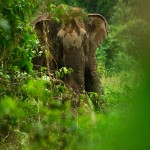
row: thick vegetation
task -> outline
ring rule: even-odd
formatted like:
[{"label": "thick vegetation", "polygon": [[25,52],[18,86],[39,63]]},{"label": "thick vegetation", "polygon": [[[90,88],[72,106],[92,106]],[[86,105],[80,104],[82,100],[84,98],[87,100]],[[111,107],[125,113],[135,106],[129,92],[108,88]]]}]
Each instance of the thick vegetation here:
[{"label": "thick vegetation", "polygon": [[[150,134],[148,116],[150,103],[146,100],[150,97],[149,91],[150,76],[149,59],[149,45],[150,32],[149,27],[150,17],[147,11],[150,3],[146,0],[141,1],[129,0],[100,0],[81,0],[46,1],[36,0],[15,0],[11,1],[5,0],[1,0],[0,3],[0,149],[3,150],[7,149],[12,150],[21,149],[30,150],[39,149],[43,150],[47,149],[90,150],[117,150],[115,149],[124,150],[141,150],[150,148],[148,141]],[[104,102],[96,112],[91,102],[97,98],[97,93],[90,93],[87,95],[83,90],[83,93],[76,93],[71,89],[65,86],[59,79],[70,71],[66,67],[56,72],[57,77],[47,76],[45,67],[41,68],[41,72],[33,70],[32,60],[35,56],[40,45],[36,35],[30,24],[33,18],[40,12],[50,11],[55,12],[55,5],[61,3],[84,8],[88,12],[94,12],[103,14],[108,20],[110,27],[110,31],[108,39],[97,49],[97,57],[99,72],[104,90],[105,94],[103,97]],[[140,8],[143,11],[139,14]]]}]

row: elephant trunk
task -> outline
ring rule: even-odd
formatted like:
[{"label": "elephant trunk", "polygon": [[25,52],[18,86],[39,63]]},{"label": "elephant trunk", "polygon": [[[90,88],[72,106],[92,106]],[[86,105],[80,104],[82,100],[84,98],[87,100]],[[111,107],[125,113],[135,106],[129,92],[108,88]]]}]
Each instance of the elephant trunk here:
[{"label": "elephant trunk", "polygon": [[80,51],[81,50],[74,47],[70,47],[68,50],[69,53],[65,53],[64,56],[63,60],[64,64],[67,68],[72,68],[73,70],[73,72],[65,77],[65,82],[67,82],[72,88],[80,90],[84,90],[85,88],[84,79],[84,75],[85,65],[84,54]]}]

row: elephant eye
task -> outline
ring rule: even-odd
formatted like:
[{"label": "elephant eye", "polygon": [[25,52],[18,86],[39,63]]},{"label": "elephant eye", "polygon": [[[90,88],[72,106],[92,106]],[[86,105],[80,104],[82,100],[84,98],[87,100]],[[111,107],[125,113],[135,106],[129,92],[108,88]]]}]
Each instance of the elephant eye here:
[{"label": "elephant eye", "polygon": [[89,20],[90,23],[93,21],[91,17]]}]

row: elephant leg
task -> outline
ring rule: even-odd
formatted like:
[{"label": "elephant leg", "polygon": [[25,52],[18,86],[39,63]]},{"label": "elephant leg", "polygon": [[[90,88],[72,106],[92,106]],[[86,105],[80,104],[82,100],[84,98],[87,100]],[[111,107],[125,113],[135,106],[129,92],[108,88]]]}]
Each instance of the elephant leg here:
[{"label": "elephant leg", "polygon": [[85,71],[85,90],[88,92],[94,92],[98,94],[99,98],[95,101],[92,103],[96,106],[94,107],[99,107],[100,104],[99,103],[101,99],[101,97],[100,99],[101,95],[105,94],[104,93],[101,82],[100,83],[100,79],[98,73],[96,60],[95,56],[91,57],[90,56],[88,63],[86,64]]},{"label": "elephant leg", "polygon": [[90,58],[88,64],[87,66],[86,64],[85,73],[85,88],[87,92],[94,92],[98,94],[100,96],[104,94],[101,82],[100,83],[100,79],[98,73],[96,60],[95,56],[94,56]]}]

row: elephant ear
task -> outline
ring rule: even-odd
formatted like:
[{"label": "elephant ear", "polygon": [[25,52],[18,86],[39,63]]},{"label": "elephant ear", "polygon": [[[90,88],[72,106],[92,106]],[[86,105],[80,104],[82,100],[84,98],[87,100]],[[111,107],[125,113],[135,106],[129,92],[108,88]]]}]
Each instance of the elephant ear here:
[{"label": "elephant ear", "polygon": [[[35,30],[40,43],[40,45],[39,50],[43,50],[42,56],[40,56],[41,61],[40,59],[39,63],[40,61],[39,65],[38,63],[37,65],[45,66],[47,60],[47,64],[50,64],[51,69],[56,68],[60,65],[59,62],[60,62],[58,57],[60,57],[59,46],[59,42],[57,36],[58,30],[60,26],[60,24],[51,17],[49,13],[44,13],[39,15],[31,22],[31,25]],[[44,64],[41,63],[42,62],[43,60]],[[36,57],[35,60],[37,59]]]},{"label": "elephant ear", "polygon": [[88,17],[88,26],[89,36],[89,40],[90,44],[94,50],[95,51],[98,46],[107,38],[109,30],[107,21],[106,20],[102,15],[98,14],[89,14]]}]

